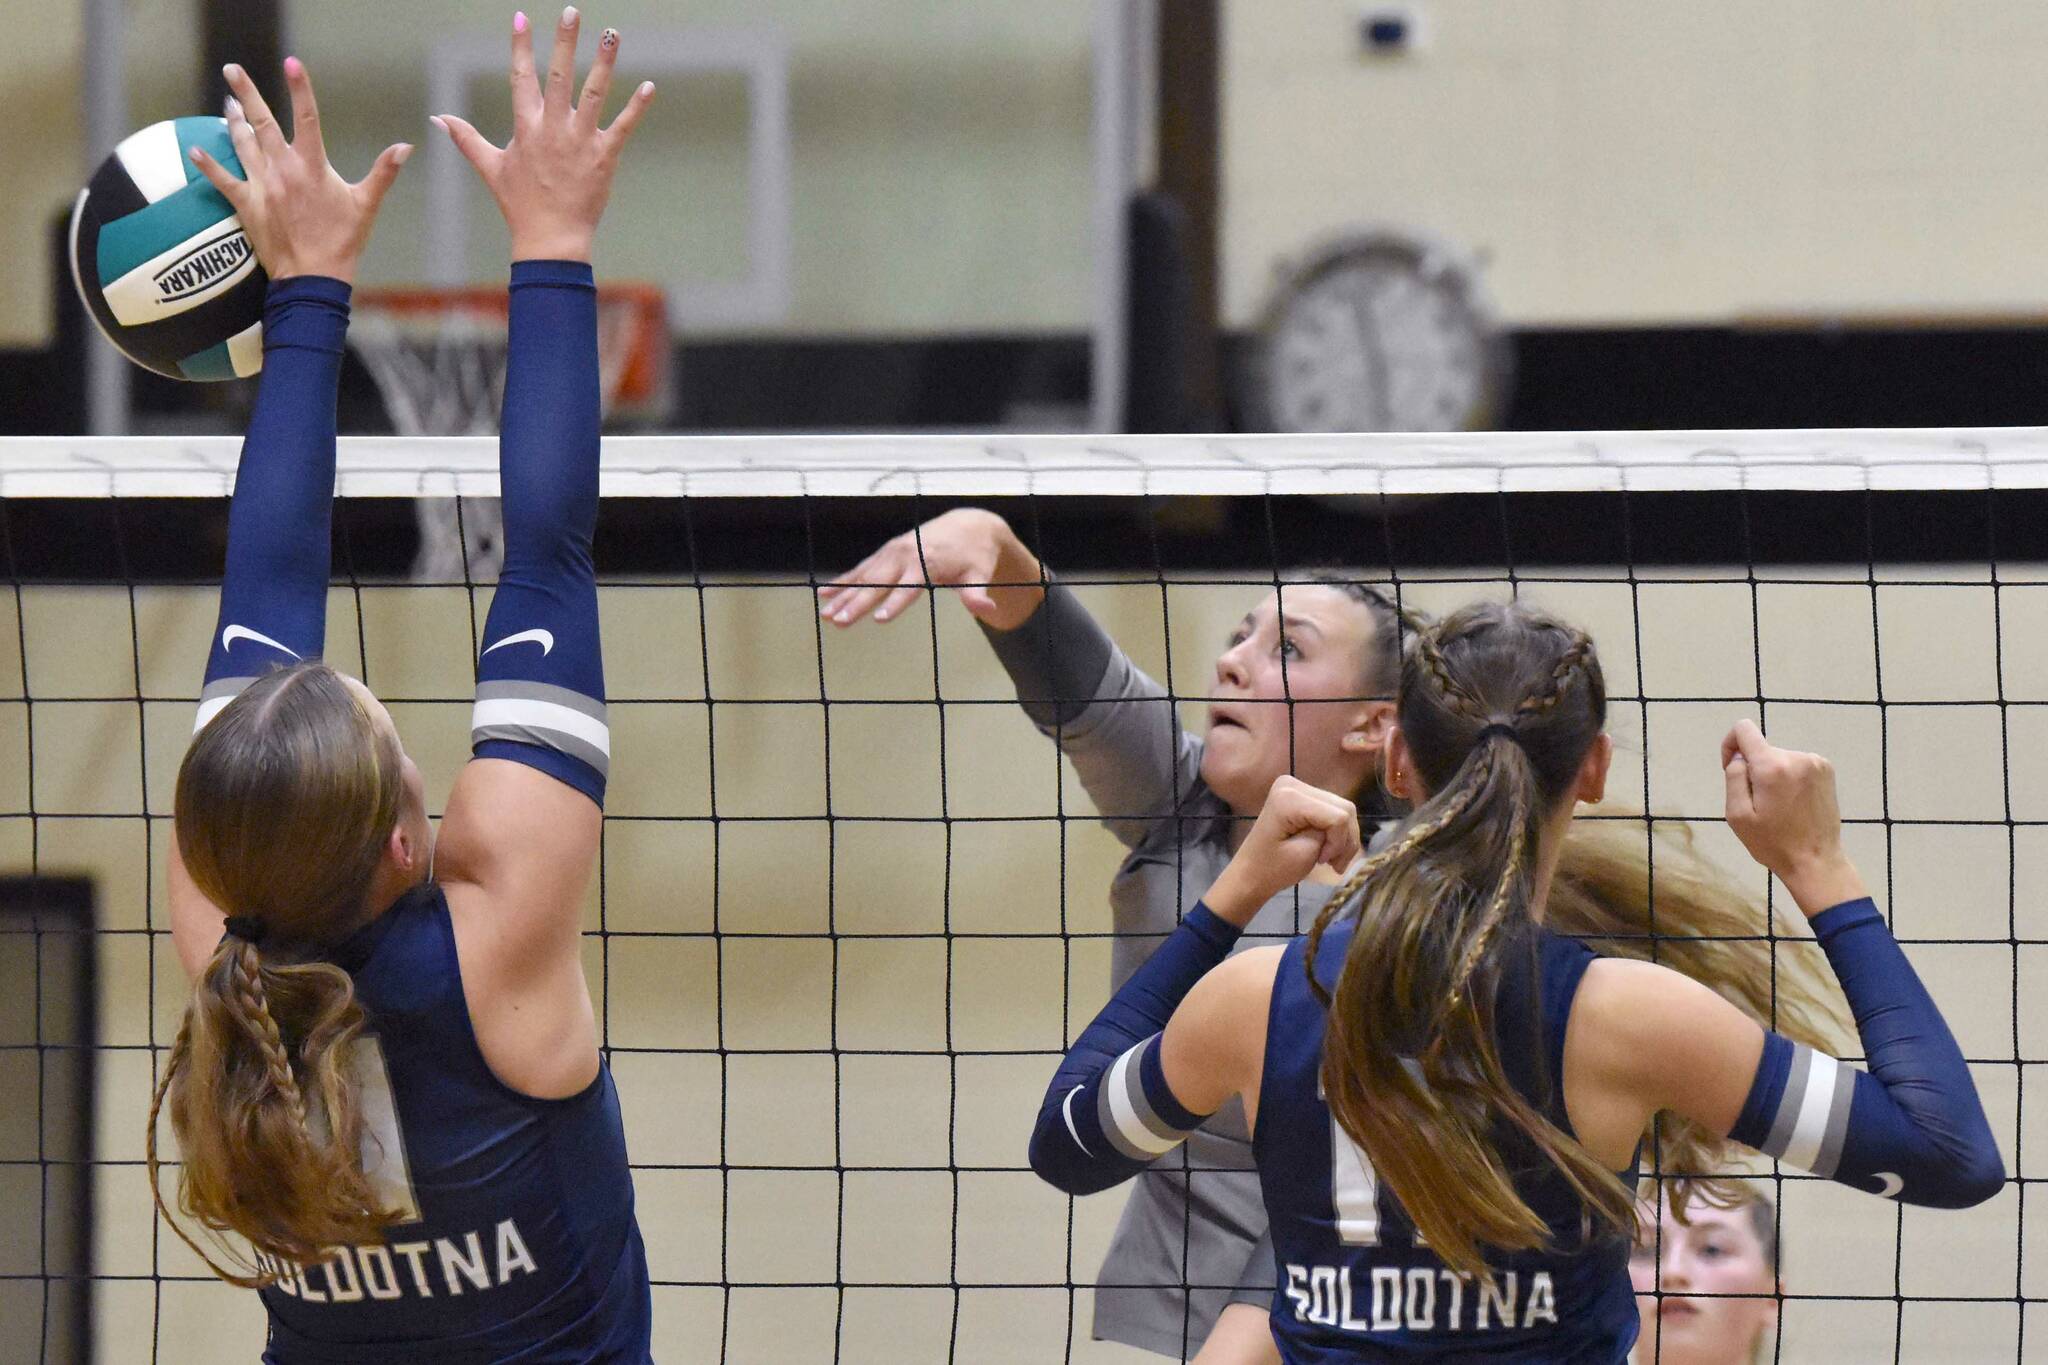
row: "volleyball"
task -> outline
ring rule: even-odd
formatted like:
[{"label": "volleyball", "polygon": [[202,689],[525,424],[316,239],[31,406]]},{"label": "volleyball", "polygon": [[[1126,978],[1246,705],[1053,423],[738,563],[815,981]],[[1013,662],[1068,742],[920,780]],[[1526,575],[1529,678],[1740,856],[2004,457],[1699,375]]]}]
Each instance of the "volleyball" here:
[{"label": "volleyball", "polygon": [[262,368],[261,321],[267,278],[233,209],[190,160],[189,149],[198,145],[237,176],[242,172],[222,117],[189,117],[158,122],[128,136],[102,164],[75,202],[70,224],[69,253],[75,286],[98,327],[117,350],[141,366],[176,380],[213,381],[247,377]]}]

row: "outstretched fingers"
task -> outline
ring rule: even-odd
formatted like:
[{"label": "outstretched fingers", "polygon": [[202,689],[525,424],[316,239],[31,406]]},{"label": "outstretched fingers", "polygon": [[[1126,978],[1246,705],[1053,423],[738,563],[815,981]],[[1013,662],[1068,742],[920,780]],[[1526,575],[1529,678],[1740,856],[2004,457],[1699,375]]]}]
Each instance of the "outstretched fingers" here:
[{"label": "outstretched fingers", "polygon": [[284,66],[294,119],[292,148],[314,164],[324,164],[326,159],[318,108],[310,76],[303,62],[295,57],[287,57]]},{"label": "outstretched fingers", "polygon": [[397,177],[400,170],[412,153],[414,147],[408,143],[399,143],[389,147],[380,155],[364,178],[352,187],[359,200],[371,214],[375,213]]},{"label": "outstretched fingers", "polygon": [[[904,582],[890,570],[877,568],[875,578],[863,581],[831,604],[829,618],[835,625],[849,625],[866,617],[876,604],[898,591]],[[921,577],[917,586],[922,587]]]},{"label": "outstretched fingers", "polygon": [[433,115],[429,121],[447,133],[454,146],[475,168],[488,184],[493,183],[502,151],[481,134],[473,125],[456,115]]},{"label": "outstretched fingers", "polygon": [[926,589],[926,583],[922,571],[912,570],[894,590],[889,592],[874,612],[874,619],[878,622],[888,622],[898,617],[913,604]]},{"label": "outstretched fingers", "polygon": [[254,135],[256,143],[267,156],[279,155],[288,149],[277,121],[260,90],[239,64],[229,63],[222,70],[230,89],[242,107],[244,115]]},{"label": "outstretched fingers", "polygon": [[555,32],[555,38],[544,89],[544,107],[547,114],[554,117],[564,117],[569,114],[580,20],[580,15],[573,5],[563,10]]},{"label": "outstretched fingers", "polygon": [[643,81],[635,90],[625,106],[605,131],[609,154],[616,155],[621,151],[636,129],[655,95],[655,87],[653,81]]},{"label": "outstretched fingers", "polygon": [[536,77],[530,23],[526,14],[522,11],[515,13],[511,46],[510,79],[512,104],[516,123],[525,123],[537,118],[542,108],[542,96]]},{"label": "outstretched fingers", "polygon": [[620,34],[616,28],[605,28],[598,41],[597,54],[587,75],[575,109],[576,121],[586,129],[595,129],[598,125],[613,77],[620,41]]},{"label": "outstretched fingers", "polygon": [[249,189],[247,182],[235,176],[202,148],[194,145],[189,152],[191,160],[206,179],[228,202],[239,216],[245,211]]},{"label": "outstretched fingers", "polygon": [[246,116],[241,100],[230,96],[226,103],[225,118],[230,141],[241,164],[245,180],[255,181],[262,176],[267,166],[267,159]]}]

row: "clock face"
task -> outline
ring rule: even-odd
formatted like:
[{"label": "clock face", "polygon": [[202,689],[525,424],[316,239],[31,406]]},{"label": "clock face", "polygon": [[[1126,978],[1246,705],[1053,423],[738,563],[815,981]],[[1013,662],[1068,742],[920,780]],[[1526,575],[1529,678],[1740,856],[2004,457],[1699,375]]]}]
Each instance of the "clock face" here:
[{"label": "clock face", "polygon": [[1249,408],[1264,429],[1287,432],[1445,431],[1470,429],[1487,423],[1502,386],[1504,356],[1473,271],[1445,253],[1393,237],[1360,238],[1325,251],[1288,281],[1268,312],[1252,370]]}]

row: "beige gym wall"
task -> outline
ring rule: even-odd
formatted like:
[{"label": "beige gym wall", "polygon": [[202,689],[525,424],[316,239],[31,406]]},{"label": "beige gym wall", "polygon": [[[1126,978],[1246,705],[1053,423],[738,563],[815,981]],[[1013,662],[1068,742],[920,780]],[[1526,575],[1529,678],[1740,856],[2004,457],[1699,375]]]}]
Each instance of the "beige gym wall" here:
[{"label": "beige gym wall", "polygon": [[[1070,1253],[1068,1203],[1021,1170],[1026,1135],[1058,1050],[1106,995],[1106,888],[1118,851],[1027,722],[966,614],[946,600],[937,615],[947,785],[940,803],[940,709],[872,703],[934,696],[930,617],[823,636],[837,866],[828,880],[822,664],[806,588],[780,585],[690,587],[610,587],[603,593],[615,746],[602,905],[592,895],[586,923],[619,935],[587,946],[638,1164],[636,1187],[656,1280],[753,1282],[731,1297],[728,1358],[739,1363],[830,1359],[838,1301],[817,1282],[960,1283],[958,1360],[1058,1362],[1069,1335],[1066,1292],[994,1286],[1091,1280],[1121,1200],[1114,1193],[1074,1204]],[[1836,757],[1848,816],[1992,821],[1972,827],[1898,826],[1888,862],[1881,826],[1855,826],[1853,847],[1908,937],[1961,940],[1909,950],[1972,1058],[2041,1058],[2048,1024],[2035,1006],[2048,957],[2005,940],[2048,938],[2048,625],[2048,568],[2004,564],[1997,608],[1981,567],[1944,566],[1958,587],[1880,586],[1881,656],[1873,647],[1871,591],[1856,568],[1825,584],[1668,583],[1537,585],[1527,591],[1594,631],[1618,695],[1754,697],[1759,663],[1770,723],[1773,737]],[[203,589],[143,589],[109,589],[30,588],[24,599],[41,867],[96,875],[106,928],[162,927],[165,811],[215,608]],[[1828,1363],[1890,1358],[1900,1322],[1903,1360],[2008,1358],[2018,1325],[2013,1303],[1893,1303],[1892,1294],[2009,1297],[2016,1291],[2017,1189],[1968,1214],[1904,1210],[1832,1185],[1788,1185],[1785,1274],[1793,1293],[1875,1296],[1788,1305],[1785,1360]],[[150,1281],[196,1269],[174,1238],[152,1229],[139,1160],[153,1043],[170,1040],[184,993],[170,945],[130,933],[102,936],[101,1158],[99,1256],[101,1287],[102,1361],[140,1361],[159,1310],[163,1361],[252,1358],[262,1328],[254,1296],[201,1281]],[[369,678],[392,708],[438,802],[464,758],[471,612],[460,591],[384,586],[360,597]],[[1164,623],[1156,584],[1084,588],[1085,598],[1144,667],[1199,696],[1220,641],[1252,595],[1244,586],[1175,586]],[[1720,808],[1717,738],[1751,703],[1658,702],[1649,707],[1650,807],[1709,818]],[[945,1289],[858,1288],[845,1295],[840,1360],[942,1361],[955,1303]],[[660,1359],[715,1360],[721,1309],[715,1288],[660,1287],[655,1296]],[[1642,808],[1642,707],[1616,704],[1615,810]],[[27,809],[26,711],[0,702],[4,810]],[[1979,1068],[1986,1104],[2009,1162],[2016,1151],[2016,1067]],[[329,639],[337,664],[360,666],[356,596],[334,592]],[[720,860],[713,904],[707,715],[703,697],[703,648],[712,668]],[[1075,1296],[1074,1359],[1139,1365],[1137,1353],[1087,1343],[1087,1291]],[[0,824],[0,866],[29,866],[29,821]],[[20,678],[12,602],[0,598],[0,678]],[[1726,831],[1703,821],[1701,844],[1732,869],[1747,865]],[[1410,584],[1411,601],[1442,608],[1477,589]],[[953,815],[950,881],[944,825],[860,818]],[[727,1162],[784,1169],[733,1172],[721,1211],[721,1125]],[[150,873],[139,819],[145,788],[156,834]],[[2048,1241],[2029,1233],[2027,1264],[2048,1265]],[[1069,811],[1064,884],[1054,810]],[[2016,835],[2007,845],[2005,754]],[[2008,735],[1998,730],[2001,654]],[[2037,1104],[2026,1150],[2041,1145]]]},{"label": "beige gym wall", "polygon": [[[1383,222],[1426,231],[1490,259],[1486,276],[1508,322],[1524,326],[1719,323],[1760,314],[2023,312],[2048,306],[2048,258],[2036,246],[2048,205],[2048,100],[2033,59],[2048,41],[2048,10],[2033,5],[1735,1],[1708,7],[1677,0],[1419,0],[1427,44],[1414,56],[1382,61],[1358,56],[1353,0],[1235,0],[1224,7],[1223,284],[1229,325],[1253,322],[1280,263],[1348,225]],[[1089,0],[1009,7],[990,0],[873,0],[860,6],[706,0],[682,13],[655,0],[625,0],[590,17],[633,33],[656,24],[778,23],[793,40],[795,300],[788,322],[760,330],[799,335],[1080,331],[1089,314]],[[617,198],[601,264],[612,275],[665,272],[676,259],[726,278],[743,268],[738,81],[669,82]],[[9,139],[0,241],[22,268],[0,279],[0,345],[39,345],[49,319],[48,223],[78,186],[78,0],[41,5],[35,34],[0,53],[0,119],[36,134]],[[426,137],[422,51],[440,35],[498,27],[510,5],[477,0],[293,5],[293,45],[319,75],[341,167],[359,174],[383,139]],[[132,121],[186,114],[196,79],[196,0],[128,0]],[[388,283],[420,275],[424,193],[418,166],[392,202],[364,278]],[[482,210],[470,259],[477,278],[495,277],[503,247]]]},{"label": "beige gym wall", "polygon": [[[2048,306],[2048,257],[2037,248],[2048,197],[2048,96],[2036,60],[2048,41],[2048,7],[2020,4],[1932,4],[1906,0],[1723,0],[1710,6],[1679,0],[1423,0],[1377,7],[1348,0],[1239,1],[1225,5],[1224,314],[1232,326],[1254,322],[1280,262],[1344,226],[1375,222],[1422,230],[1489,259],[1486,277],[1507,321],[1528,326],[1715,324],[1757,315],[2035,313]],[[1376,7],[1418,14],[1426,40],[1417,54],[1384,60],[1359,56],[1357,16]]]}]

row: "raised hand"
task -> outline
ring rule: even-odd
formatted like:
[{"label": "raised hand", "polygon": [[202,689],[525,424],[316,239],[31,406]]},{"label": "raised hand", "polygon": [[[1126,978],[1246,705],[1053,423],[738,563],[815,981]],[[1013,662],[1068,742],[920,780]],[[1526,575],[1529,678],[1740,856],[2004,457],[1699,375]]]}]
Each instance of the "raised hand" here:
[{"label": "raised hand", "polygon": [[233,95],[226,111],[230,137],[245,174],[240,179],[198,147],[190,152],[195,165],[234,208],[259,261],[273,281],[300,275],[324,275],[350,282],[382,201],[413,147],[403,142],[384,149],[362,181],[347,183],[328,162],[311,78],[303,63],[293,56],[284,62],[294,119],[294,138],[288,144],[267,102],[242,67],[231,63],[222,69]]},{"label": "raised hand", "polygon": [[1726,786],[1726,821],[1752,857],[1784,883],[1808,917],[1868,893],[1843,848],[1834,770],[1829,760],[1817,754],[1784,749],[1771,745],[1753,721],[1739,720],[1722,742],[1721,755]]},{"label": "raised hand", "polygon": [[1276,779],[1249,834],[1204,898],[1212,912],[1242,928],[1271,897],[1303,880],[1319,864],[1341,873],[1359,854],[1363,846],[1354,802],[1285,774]]},{"label": "raised hand", "polygon": [[1012,630],[1030,618],[1043,598],[1040,563],[1000,516],[982,509],[964,508],[945,513],[887,542],[851,570],[819,588],[821,615],[837,626],[847,626],[872,613],[878,622],[891,621],[907,609],[927,586],[958,588],[962,603],[972,615],[997,630]]},{"label": "raised hand", "polygon": [[458,116],[437,114],[432,121],[445,130],[493,194],[511,232],[512,259],[590,260],[595,231],[607,203],[620,154],[654,96],[653,82],[641,82],[609,128],[598,126],[621,43],[617,29],[605,29],[579,98],[571,103],[580,15],[572,6],[564,10],[557,27],[544,87],[536,78],[530,25],[523,11],[514,16],[510,73],[514,122],[512,139],[501,149]]}]

